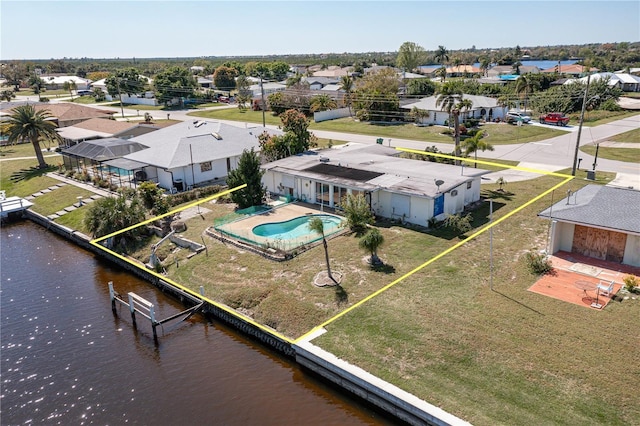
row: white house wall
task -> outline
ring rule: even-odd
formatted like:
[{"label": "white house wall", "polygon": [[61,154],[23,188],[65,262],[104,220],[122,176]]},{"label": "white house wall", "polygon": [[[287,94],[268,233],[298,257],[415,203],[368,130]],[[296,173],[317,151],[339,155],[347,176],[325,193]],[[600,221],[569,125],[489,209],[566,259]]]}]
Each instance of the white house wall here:
[{"label": "white house wall", "polygon": [[433,213],[433,200],[428,198],[416,197],[411,197],[411,213],[409,218],[407,218],[407,221],[417,225],[424,226],[428,226],[428,221],[431,217]]},{"label": "white house wall", "polygon": [[623,260],[623,263],[626,264],[640,267],[640,236],[635,235],[627,234],[627,238]]},{"label": "white house wall", "polygon": [[558,240],[558,250],[570,252],[572,251],[573,240],[575,228],[574,224],[562,222],[558,222],[556,228],[556,232],[559,236]]}]

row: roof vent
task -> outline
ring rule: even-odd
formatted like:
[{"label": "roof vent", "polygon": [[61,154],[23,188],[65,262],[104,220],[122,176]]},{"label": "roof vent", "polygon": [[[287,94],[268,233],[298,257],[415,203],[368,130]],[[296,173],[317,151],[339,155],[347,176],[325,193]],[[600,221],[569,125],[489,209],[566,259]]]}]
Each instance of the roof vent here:
[{"label": "roof vent", "polygon": [[222,140],[222,136],[219,133],[215,132],[211,132],[211,135],[217,140]]},{"label": "roof vent", "polygon": [[324,162],[325,163],[330,161],[331,160],[327,157],[320,157],[319,160],[320,162]]},{"label": "roof vent", "polygon": [[204,121],[196,121],[192,124],[194,124],[195,128],[197,128],[207,123]]}]

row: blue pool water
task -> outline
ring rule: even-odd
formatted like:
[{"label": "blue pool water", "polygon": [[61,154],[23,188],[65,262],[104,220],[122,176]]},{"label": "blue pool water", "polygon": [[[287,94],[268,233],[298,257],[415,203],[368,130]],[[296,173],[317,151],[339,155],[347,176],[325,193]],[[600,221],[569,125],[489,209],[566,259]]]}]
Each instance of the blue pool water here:
[{"label": "blue pool water", "polygon": [[324,234],[329,235],[339,230],[342,220],[341,218],[335,216],[318,214],[320,215],[311,215],[298,217],[287,221],[262,224],[253,228],[253,233],[258,236],[282,240],[287,240],[310,236],[312,234],[317,234],[309,229],[308,225],[311,218],[317,217],[322,220],[324,227]]}]

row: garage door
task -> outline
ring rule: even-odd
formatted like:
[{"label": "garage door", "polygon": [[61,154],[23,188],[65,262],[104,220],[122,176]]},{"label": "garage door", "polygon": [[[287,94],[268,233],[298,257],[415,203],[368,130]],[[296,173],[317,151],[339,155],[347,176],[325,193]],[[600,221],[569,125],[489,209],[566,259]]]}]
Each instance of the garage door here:
[{"label": "garage door", "polygon": [[589,257],[621,263],[623,261],[627,235],[623,233],[578,225],[575,226],[572,251]]},{"label": "garage door", "polygon": [[393,193],[391,198],[393,217],[410,217],[410,197],[408,196]]}]

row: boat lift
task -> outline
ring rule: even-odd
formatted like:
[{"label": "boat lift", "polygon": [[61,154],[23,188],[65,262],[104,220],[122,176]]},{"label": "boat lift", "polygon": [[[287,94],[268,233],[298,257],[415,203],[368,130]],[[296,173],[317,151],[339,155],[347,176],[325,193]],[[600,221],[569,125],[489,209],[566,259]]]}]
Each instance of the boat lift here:
[{"label": "boat lift", "polygon": [[185,321],[193,315],[201,310],[204,305],[204,300],[196,305],[188,309],[161,320],[157,320],[155,316],[155,307],[153,303],[132,292],[128,292],[128,301],[124,299],[121,295],[114,290],[113,286],[113,282],[109,282],[108,285],[113,314],[117,316],[116,302],[126,305],[130,311],[134,327],[137,328],[136,317],[136,313],[141,315],[150,320],[152,327],[154,340],[157,341],[157,334],[156,327],[174,319],[184,316],[181,321]]}]

